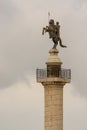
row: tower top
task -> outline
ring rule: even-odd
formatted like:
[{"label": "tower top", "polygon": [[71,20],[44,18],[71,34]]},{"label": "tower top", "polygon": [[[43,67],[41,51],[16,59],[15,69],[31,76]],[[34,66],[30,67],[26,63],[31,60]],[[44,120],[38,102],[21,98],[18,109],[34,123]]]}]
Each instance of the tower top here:
[{"label": "tower top", "polygon": [[71,70],[69,69],[64,69],[61,67],[62,63],[62,62],[58,56],[58,52],[59,53],[57,49],[56,48],[56,47],[59,41],[59,43],[61,47],[67,47],[63,45],[60,37],[60,31],[59,33],[60,27],[59,22],[56,22],[56,25],[53,19],[50,19],[49,21],[49,25],[44,28],[43,29],[42,35],[43,34],[45,33],[43,32],[48,32],[49,34],[49,38],[52,39],[52,40],[54,44],[53,48],[49,50],[50,55],[48,59],[47,58],[46,67],[45,69],[38,69],[36,70],[37,82],[39,82],[43,84],[45,83],[46,84],[52,83],[51,84],[55,82],[56,83],[64,84],[66,83],[70,83],[71,75]]},{"label": "tower top", "polygon": [[61,68],[62,63],[59,57],[58,58],[58,53],[59,53],[57,49],[52,49],[49,51],[50,55],[46,63],[46,69],[38,69],[36,70],[37,78],[37,82],[44,84],[44,83],[47,84],[51,83],[51,84],[55,82],[55,83],[59,83],[63,84],[70,83],[71,75],[71,70],[69,69],[65,69]]}]

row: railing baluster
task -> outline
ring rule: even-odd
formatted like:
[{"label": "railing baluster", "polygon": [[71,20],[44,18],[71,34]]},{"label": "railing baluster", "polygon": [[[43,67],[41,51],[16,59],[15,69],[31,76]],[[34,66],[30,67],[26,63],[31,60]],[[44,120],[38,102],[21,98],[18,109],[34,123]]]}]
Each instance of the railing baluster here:
[{"label": "railing baluster", "polygon": [[[71,70],[69,69],[61,69],[60,71],[55,73],[56,72],[52,72],[51,77],[57,77],[67,79],[71,79]],[[47,74],[48,76],[47,72],[48,74],[47,69],[37,69],[36,72],[36,79],[39,80],[37,79],[47,78]]]}]

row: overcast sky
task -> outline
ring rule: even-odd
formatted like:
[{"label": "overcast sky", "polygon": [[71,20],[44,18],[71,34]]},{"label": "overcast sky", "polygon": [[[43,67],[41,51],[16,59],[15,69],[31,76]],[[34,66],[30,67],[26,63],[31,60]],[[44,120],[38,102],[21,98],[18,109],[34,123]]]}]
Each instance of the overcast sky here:
[{"label": "overcast sky", "polygon": [[64,130],[78,130],[87,129],[87,98],[87,86],[86,88],[87,75],[86,70],[87,72],[87,35],[86,37],[87,31],[87,0],[65,0],[67,1],[61,0],[36,0],[38,1],[30,0],[0,0],[0,130],[34,130],[38,129],[39,130],[43,130],[44,106],[44,99],[43,88],[41,84],[36,83],[35,76],[35,70],[37,67],[41,68],[45,68],[45,63],[49,55],[48,52],[53,45],[52,41],[48,37],[48,33],[44,36],[41,35],[43,26],[48,25],[48,12],[50,11],[51,16],[55,21],[59,21],[61,26],[61,37],[64,45],[68,46],[65,50],[59,46],[57,47],[59,51],[59,56],[63,62],[63,68],[71,68],[72,72],[72,80],[71,84],[66,85],[64,89]]}]

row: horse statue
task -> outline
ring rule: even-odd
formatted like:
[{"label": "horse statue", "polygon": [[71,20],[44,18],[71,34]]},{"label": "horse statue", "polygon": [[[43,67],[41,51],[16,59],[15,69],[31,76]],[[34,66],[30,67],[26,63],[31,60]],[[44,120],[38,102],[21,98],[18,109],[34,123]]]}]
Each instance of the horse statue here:
[{"label": "horse statue", "polygon": [[63,47],[68,47],[64,45],[63,46],[62,41],[60,37],[60,27],[59,22],[56,22],[56,26],[53,19],[50,19],[49,24],[49,26],[44,27],[42,33],[43,36],[44,34],[44,33],[48,32],[49,34],[49,38],[52,39],[53,43],[54,43],[53,47],[55,50],[58,44],[59,41],[60,46]]}]

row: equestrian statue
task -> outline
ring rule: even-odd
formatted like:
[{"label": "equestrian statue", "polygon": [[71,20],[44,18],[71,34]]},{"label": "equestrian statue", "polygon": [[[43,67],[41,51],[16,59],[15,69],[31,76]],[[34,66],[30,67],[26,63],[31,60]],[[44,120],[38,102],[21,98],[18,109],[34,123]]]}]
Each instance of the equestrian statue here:
[{"label": "equestrian statue", "polygon": [[62,41],[60,37],[60,27],[59,22],[55,22],[57,23],[55,24],[53,19],[50,19],[49,22],[49,26],[44,27],[42,31],[42,35],[44,35],[44,33],[48,32],[49,34],[49,38],[52,39],[53,43],[54,43],[53,48],[53,49],[57,49],[56,48],[58,44],[59,43],[61,47],[65,48],[68,47],[64,45],[63,46]]}]

